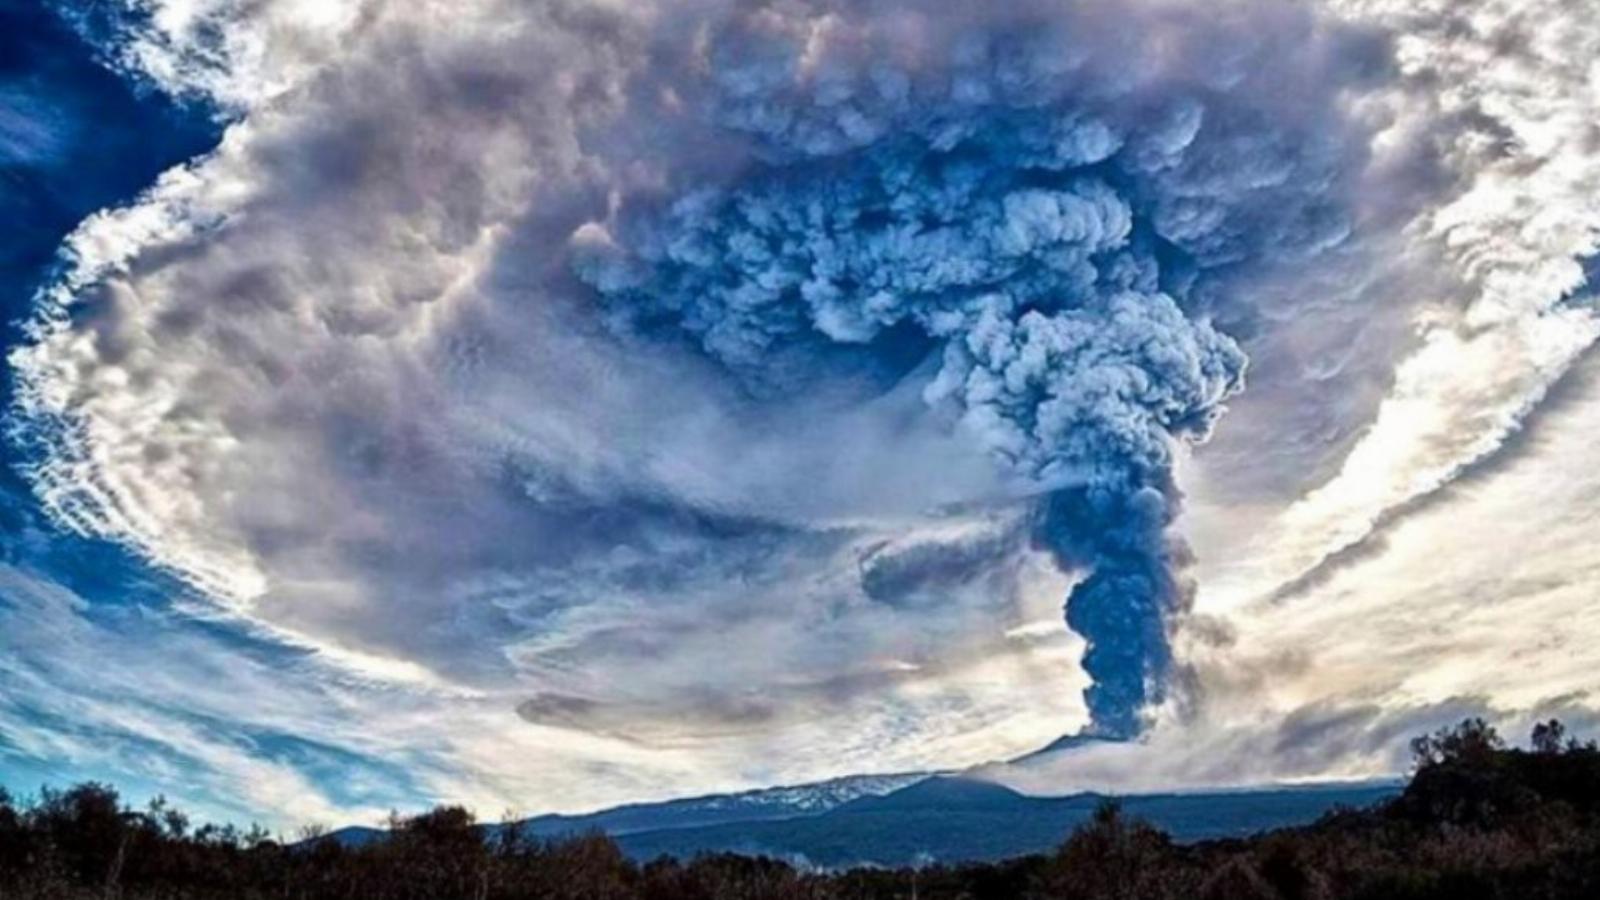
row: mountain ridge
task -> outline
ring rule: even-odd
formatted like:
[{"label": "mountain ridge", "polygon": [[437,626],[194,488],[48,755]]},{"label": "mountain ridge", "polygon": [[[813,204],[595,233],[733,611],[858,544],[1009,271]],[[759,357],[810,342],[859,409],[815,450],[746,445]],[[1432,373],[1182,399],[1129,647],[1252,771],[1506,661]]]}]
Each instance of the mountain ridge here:
[{"label": "mountain ridge", "polygon": [[777,858],[829,869],[859,865],[894,866],[932,862],[992,861],[1051,850],[1107,800],[1115,799],[1129,815],[1144,819],[1182,841],[1241,837],[1281,827],[1308,823],[1337,808],[1369,806],[1393,796],[1400,788],[1394,783],[1292,787],[1232,791],[1112,796],[1089,791],[1060,797],[1027,796],[1002,785],[956,776],[935,776],[884,796],[863,798],[818,815],[775,820],[725,823],[614,836],[624,852],[638,861],[667,856],[683,859],[706,853],[728,852]]},{"label": "mountain ridge", "polygon": [[[989,861],[1050,850],[1108,799],[1184,841],[1240,837],[1280,827],[1308,823],[1337,808],[1366,807],[1396,795],[1399,783],[1390,781],[1296,785],[1205,791],[1118,795],[1089,791],[1049,797],[1027,795],[995,782],[951,773],[906,773],[890,776],[853,776],[816,783],[625,805],[581,815],[540,815],[514,823],[523,836],[547,839],[603,831],[630,857],[642,861],[664,856],[685,859],[708,853],[728,852],[778,858],[827,869],[860,864],[894,866],[930,861],[953,862]],[[385,838],[382,829],[350,827],[327,836],[349,847]],[[501,835],[508,825],[483,825],[486,834]]]}]

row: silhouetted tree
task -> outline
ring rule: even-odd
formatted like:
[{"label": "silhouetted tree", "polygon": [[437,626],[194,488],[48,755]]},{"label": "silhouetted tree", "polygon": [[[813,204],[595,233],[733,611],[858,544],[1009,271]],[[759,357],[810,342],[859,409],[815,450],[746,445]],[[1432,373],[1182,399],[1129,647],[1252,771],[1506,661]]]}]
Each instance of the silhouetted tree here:
[{"label": "silhouetted tree", "polygon": [[1152,896],[1161,871],[1159,863],[1170,847],[1170,838],[1144,821],[1126,818],[1118,801],[1107,799],[1099,805],[1089,822],[1075,831],[1053,858],[1044,875],[1044,886],[1048,896],[1065,900],[1135,900]]},{"label": "silhouetted tree", "polygon": [[1424,735],[1413,739],[1411,745],[1414,761],[1418,768],[1449,763],[1477,764],[1490,760],[1497,751],[1504,749],[1504,743],[1494,728],[1481,718],[1472,717],[1453,727],[1442,728],[1430,735]]},{"label": "silhouetted tree", "polygon": [[1534,752],[1542,754],[1557,754],[1563,751],[1566,734],[1565,726],[1559,721],[1555,719],[1551,719],[1546,722],[1536,723],[1532,730],[1531,743]]},{"label": "silhouetted tree", "polygon": [[1239,854],[1228,859],[1206,877],[1197,896],[1203,900],[1279,900],[1280,895],[1266,879],[1256,869],[1247,855]]},{"label": "silhouetted tree", "polygon": [[1299,840],[1281,835],[1270,835],[1262,839],[1260,873],[1281,900],[1323,900],[1328,894],[1325,876],[1316,867]]}]

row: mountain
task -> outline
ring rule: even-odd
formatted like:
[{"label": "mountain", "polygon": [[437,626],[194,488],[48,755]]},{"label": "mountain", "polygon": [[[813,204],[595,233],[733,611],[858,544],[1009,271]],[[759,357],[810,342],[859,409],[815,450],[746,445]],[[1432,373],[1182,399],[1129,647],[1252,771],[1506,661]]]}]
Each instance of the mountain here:
[{"label": "mountain", "polygon": [[358,848],[385,839],[388,834],[387,830],[363,826],[349,826],[328,832],[326,835],[314,837],[299,842],[294,846],[302,846],[326,840],[332,840],[348,848]]},{"label": "mountain", "polygon": [[[1051,850],[1107,798],[1093,792],[1061,797],[1031,797],[992,782],[953,775],[907,774],[849,777],[811,784],[622,806],[584,815],[544,815],[519,822],[523,834],[544,838],[598,831],[611,835],[629,856],[642,861],[665,855],[681,858],[720,852],[770,856],[831,868],[860,864],[893,866],[928,861],[986,861]],[[1180,841],[1244,836],[1279,827],[1307,823],[1338,807],[1365,807],[1395,795],[1400,786],[1385,782],[1198,793],[1137,795],[1117,798],[1128,814],[1148,820]],[[381,840],[386,832],[369,828],[346,828],[329,836],[350,847]],[[484,829],[494,835],[504,826],[488,825]]]},{"label": "mountain", "polygon": [[[1056,798],[1028,797],[1003,786],[965,778],[940,776],[925,779],[893,793],[855,800],[815,816],[646,831],[616,836],[625,853],[639,860],[665,855],[680,857],[722,851],[779,857],[832,868],[856,864],[898,865],[929,861],[992,860],[1053,849],[1106,798],[1088,793]],[[1310,822],[1336,807],[1364,807],[1397,794],[1399,786],[1385,783],[1272,789],[1218,793],[1145,795],[1119,798],[1127,814],[1148,820],[1181,841],[1244,836],[1268,829]]]},{"label": "mountain", "polygon": [[[772,787],[725,794],[708,795],[650,803],[627,804],[586,814],[569,815],[549,814],[522,820],[516,823],[525,836],[546,837],[600,831],[615,837],[634,833],[741,822],[756,822],[818,815],[861,798],[888,794],[929,777],[929,773],[898,773],[894,774],[846,776],[808,784]],[[325,836],[349,847],[359,847],[383,838],[388,833],[382,829],[362,826],[347,826]],[[499,833],[504,826],[491,823],[483,827],[491,835]]]},{"label": "mountain", "polygon": [[929,777],[929,773],[903,773],[899,774],[850,776],[804,785],[774,787],[729,794],[704,796],[653,803],[630,804],[583,815],[544,815],[519,822],[526,834],[545,836],[599,830],[615,836],[659,830],[734,823],[767,821],[819,815],[860,799],[890,794]]},{"label": "mountain", "polygon": [[1124,742],[1127,738],[1082,732],[1064,734],[1038,749],[1014,758],[1010,762],[1016,763],[1039,757],[1099,744],[1118,743]]}]

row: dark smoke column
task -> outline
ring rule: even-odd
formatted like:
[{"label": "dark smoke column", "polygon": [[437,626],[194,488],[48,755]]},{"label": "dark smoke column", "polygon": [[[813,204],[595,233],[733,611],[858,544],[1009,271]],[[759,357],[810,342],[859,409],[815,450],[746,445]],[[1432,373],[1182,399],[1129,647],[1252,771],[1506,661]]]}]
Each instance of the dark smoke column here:
[{"label": "dark smoke column", "polygon": [[1173,662],[1168,631],[1175,616],[1188,610],[1190,597],[1179,570],[1188,554],[1166,533],[1176,507],[1176,500],[1149,486],[1122,491],[1101,488],[1057,493],[1046,502],[1040,537],[1067,566],[1080,559],[1091,560],[1092,571],[1070,592],[1065,610],[1068,627],[1089,641],[1082,663],[1093,681],[1084,694],[1091,716],[1090,733],[1103,737],[1130,738],[1142,730],[1141,712],[1152,702],[1162,701]]},{"label": "dark smoke column", "polygon": [[1183,571],[1191,555],[1170,529],[1182,502],[1172,474],[1173,453],[1183,442],[1203,440],[1226,398],[1242,388],[1246,359],[1237,344],[1182,308],[1156,281],[1105,295],[1048,318],[1029,313],[1006,325],[982,320],[945,351],[945,367],[925,395],[936,406],[953,402],[971,430],[987,439],[991,452],[1041,486],[1035,539],[1066,571],[1085,573],[1066,601],[1066,622],[1087,642],[1083,665],[1092,682],[1085,694],[1094,735],[1123,738],[1138,734],[1146,706],[1163,699],[1174,667],[1170,635],[1191,600]]}]

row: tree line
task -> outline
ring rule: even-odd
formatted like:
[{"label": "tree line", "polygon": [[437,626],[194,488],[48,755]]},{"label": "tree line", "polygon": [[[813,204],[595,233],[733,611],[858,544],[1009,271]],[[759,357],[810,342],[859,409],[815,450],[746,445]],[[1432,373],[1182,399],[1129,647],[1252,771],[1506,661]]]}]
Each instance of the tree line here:
[{"label": "tree line", "polygon": [[690,860],[631,861],[608,837],[595,832],[551,839],[524,834],[512,824],[486,830],[462,807],[445,806],[411,817],[393,816],[387,837],[354,847],[324,836],[284,842],[255,827],[200,826],[159,799],[141,811],[127,807],[112,787],[92,782],[22,800],[0,791],[0,898],[7,900],[595,900],[1293,900],[1478,900],[1600,897],[1600,748],[1569,738],[1556,720],[1535,727],[1531,749],[1509,748],[1486,722],[1471,719],[1412,742],[1416,768],[1401,794],[1370,809],[1338,809],[1314,823],[1238,839],[1183,844],[1107,802],[1052,853],[992,863],[816,871],[768,858],[713,853]]}]

